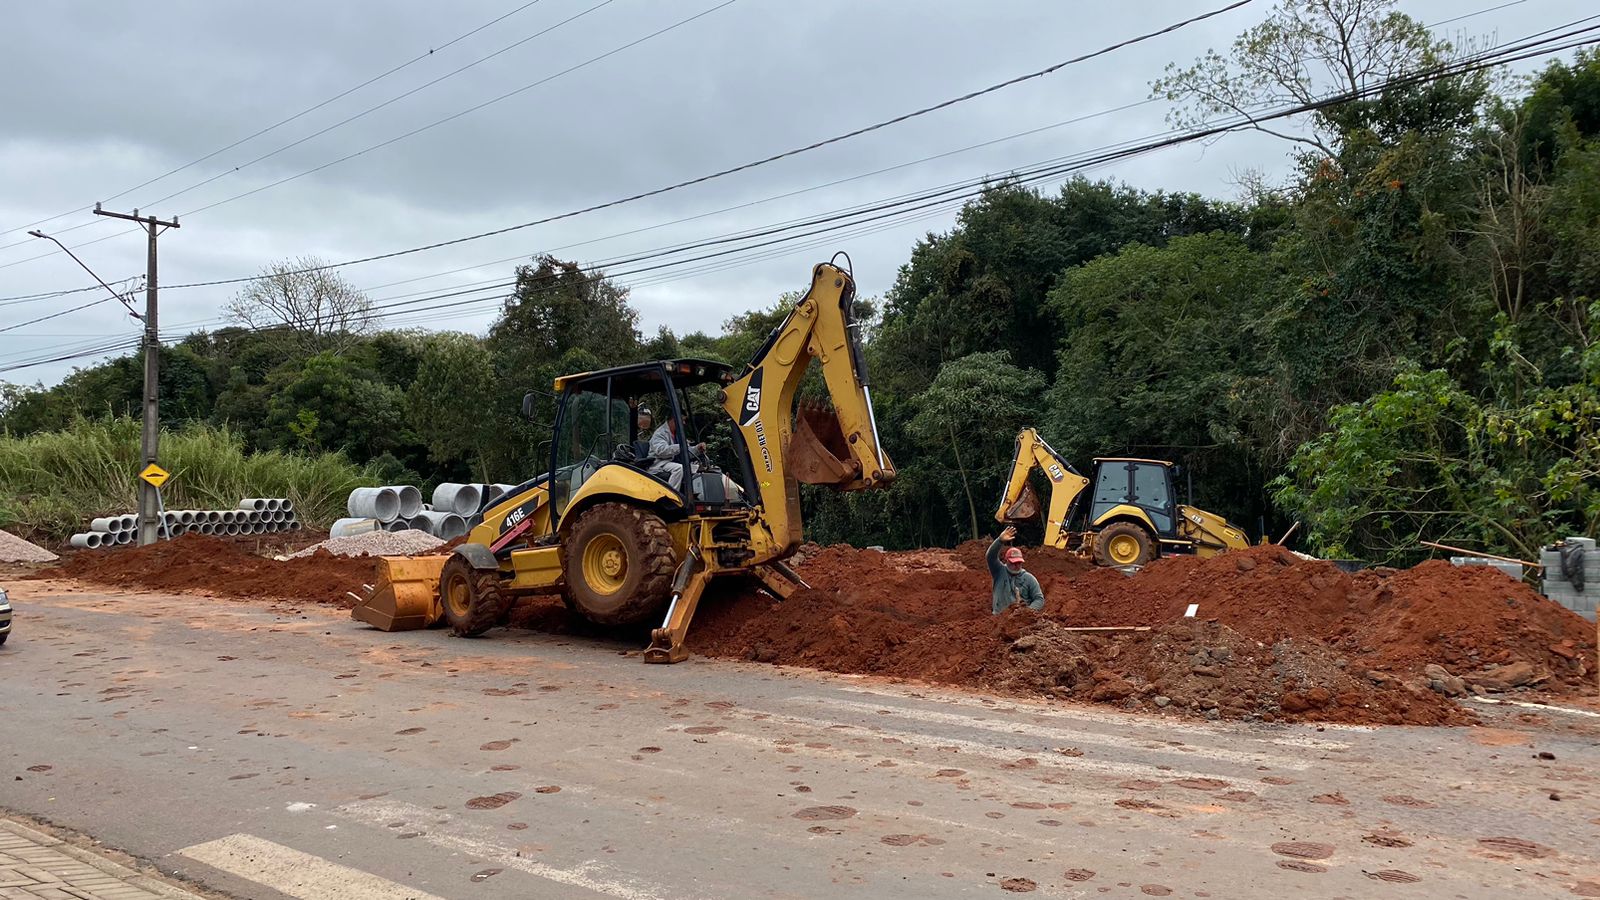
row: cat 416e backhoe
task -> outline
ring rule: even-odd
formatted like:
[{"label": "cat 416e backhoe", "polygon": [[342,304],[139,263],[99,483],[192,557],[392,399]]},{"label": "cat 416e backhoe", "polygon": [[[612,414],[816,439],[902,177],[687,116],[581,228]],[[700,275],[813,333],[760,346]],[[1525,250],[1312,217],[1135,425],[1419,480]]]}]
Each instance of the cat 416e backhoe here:
[{"label": "cat 416e backhoe", "polygon": [[1088,554],[1100,565],[1118,567],[1142,565],[1162,555],[1187,554],[1205,557],[1248,547],[1246,532],[1218,516],[1195,507],[1176,503],[1172,462],[1132,458],[1098,458],[1094,460],[1094,492],[1087,510],[1080,503],[1091,480],[1078,472],[1032,428],[1023,428],[1016,438],[1014,461],[995,520],[1004,524],[1035,520],[1041,511],[1039,499],[1028,480],[1033,470],[1041,471],[1049,483],[1050,499],[1045,514],[1044,546]]},{"label": "cat 416e backhoe", "polygon": [[[781,598],[805,584],[784,562],[802,542],[799,483],[823,484],[845,491],[887,486],[896,472],[879,443],[864,360],[853,320],[854,284],[849,270],[827,263],[815,266],[811,286],[740,374],[722,363],[693,359],[650,362],[561,377],[554,382],[558,400],[548,472],[518,486],[484,513],[483,520],[449,556],[381,559],[379,583],[353,610],[353,617],[388,631],[425,627],[440,620],[462,635],[476,635],[505,622],[517,595],[559,591],[573,611],[598,624],[630,624],[665,614],[643,657],[648,662],[677,662],[687,655],[683,644],[696,605],[709,580],[720,575],[751,574]],[[657,421],[673,423],[675,435],[690,435],[692,390],[708,384],[732,423],[733,478],[719,471],[686,437],[674,443],[679,485],[674,489],[639,426],[641,406],[654,403]],[[796,420],[795,395],[811,361],[818,361],[833,408],[806,407]],[[524,398],[525,413],[536,398]]]}]

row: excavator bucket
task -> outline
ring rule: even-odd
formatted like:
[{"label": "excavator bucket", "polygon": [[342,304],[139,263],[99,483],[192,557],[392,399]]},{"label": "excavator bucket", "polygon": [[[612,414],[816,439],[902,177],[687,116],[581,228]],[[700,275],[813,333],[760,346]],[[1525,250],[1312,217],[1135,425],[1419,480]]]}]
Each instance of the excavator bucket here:
[{"label": "excavator bucket", "polygon": [[799,482],[826,485],[846,485],[861,477],[860,463],[852,458],[843,432],[834,412],[824,407],[806,405],[798,408],[796,425],[787,453],[787,463]]},{"label": "excavator bucket", "polygon": [[1003,512],[1003,519],[1007,522],[1025,522],[1034,520],[1039,516],[1042,509],[1041,501],[1031,484],[1025,484],[1018,499]]},{"label": "excavator bucket", "polygon": [[369,624],[383,631],[398,631],[420,629],[431,625],[440,618],[441,612],[437,596],[441,573],[448,556],[437,555],[414,557],[383,557],[379,559],[377,581],[357,603],[351,612],[352,618]]}]

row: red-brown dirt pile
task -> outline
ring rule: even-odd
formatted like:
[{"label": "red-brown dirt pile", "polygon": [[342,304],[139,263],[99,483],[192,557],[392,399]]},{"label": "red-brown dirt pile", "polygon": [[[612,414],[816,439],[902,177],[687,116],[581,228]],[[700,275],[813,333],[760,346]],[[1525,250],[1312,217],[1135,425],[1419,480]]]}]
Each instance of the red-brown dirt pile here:
[{"label": "red-brown dirt pile", "polygon": [[[690,633],[690,647],[698,652],[857,673],[868,673],[1228,717],[1433,724],[1469,718],[1446,695],[1529,686],[1560,692],[1582,690],[1595,666],[1591,625],[1491,568],[1461,569],[1436,561],[1407,571],[1375,570],[1352,576],[1323,561],[1305,560],[1276,546],[1259,547],[1206,560],[1177,558],[1158,561],[1132,577],[1060,554],[1030,552],[1028,566],[1040,579],[1048,601],[1042,614],[1018,608],[998,617],[989,614],[990,583],[979,541],[949,551],[873,552],[838,546],[811,551],[799,568],[812,586],[778,605],[763,597],[707,598]],[[1084,633],[1070,627],[1151,626],[1150,632]],[[1181,618],[1188,604],[1199,604],[1197,619]]]},{"label": "red-brown dirt pile", "polygon": [[224,597],[285,599],[350,606],[347,592],[360,592],[363,584],[373,583],[377,565],[374,559],[334,557],[324,551],[308,557],[278,561],[257,556],[235,542],[211,536],[189,535],[143,547],[75,553],[59,566],[39,572],[42,577],[63,577],[109,585],[205,594]]}]

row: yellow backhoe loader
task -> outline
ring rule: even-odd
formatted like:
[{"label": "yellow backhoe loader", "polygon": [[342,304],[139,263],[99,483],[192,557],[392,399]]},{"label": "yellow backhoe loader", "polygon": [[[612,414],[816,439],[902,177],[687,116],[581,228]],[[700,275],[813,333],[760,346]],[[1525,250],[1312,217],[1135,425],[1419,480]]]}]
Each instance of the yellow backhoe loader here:
[{"label": "yellow backhoe loader", "polygon": [[1094,459],[1093,494],[1086,510],[1081,502],[1091,482],[1046,443],[1034,428],[1023,428],[1016,438],[1014,462],[995,520],[1004,524],[1035,520],[1042,507],[1029,479],[1034,470],[1042,472],[1050,486],[1050,499],[1045,514],[1044,546],[1084,553],[1101,565],[1117,567],[1142,565],[1163,555],[1184,554],[1206,557],[1248,547],[1246,532],[1213,513],[1175,502],[1173,463],[1135,458],[1098,458]]},{"label": "yellow backhoe loader", "polygon": [[[557,407],[548,473],[521,484],[484,513],[482,521],[449,556],[381,559],[378,583],[353,610],[353,617],[385,630],[419,629],[442,621],[460,635],[473,636],[505,622],[517,595],[559,591],[573,611],[598,624],[631,624],[665,614],[643,656],[647,662],[668,663],[685,659],[684,638],[708,580],[721,575],[750,574],[781,598],[805,584],[784,562],[802,542],[799,483],[823,484],[845,491],[887,486],[896,472],[879,442],[864,359],[853,321],[854,282],[848,270],[829,263],[814,266],[810,288],[740,373],[721,363],[692,359],[649,362],[556,378]],[[713,392],[732,427],[732,478],[711,463],[702,443],[691,443],[692,398]],[[812,361],[818,361],[833,407],[795,409],[796,390]],[[670,434],[653,452],[639,414],[647,405]],[[536,399],[524,397],[525,416]]]}]

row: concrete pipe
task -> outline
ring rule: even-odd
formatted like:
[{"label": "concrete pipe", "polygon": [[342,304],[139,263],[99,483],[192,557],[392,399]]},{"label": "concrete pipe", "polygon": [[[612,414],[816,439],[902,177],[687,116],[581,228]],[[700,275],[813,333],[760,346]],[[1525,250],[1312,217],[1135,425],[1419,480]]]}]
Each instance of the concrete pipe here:
[{"label": "concrete pipe", "polygon": [[202,510],[197,512],[196,521],[212,524],[218,524],[221,520],[221,515],[219,511],[213,510]]},{"label": "concrete pipe", "polygon": [[442,483],[435,488],[432,495],[432,504],[436,511],[452,512],[463,517],[473,515],[478,511],[482,494],[480,486],[475,484]]},{"label": "concrete pipe", "polygon": [[241,524],[236,521],[224,523],[222,534],[229,536],[238,536],[241,532]]},{"label": "concrete pipe", "polygon": [[131,530],[125,530],[116,534],[116,544],[120,545],[133,544],[137,538],[137,534]]},{"label": "concrete pipe", "polygon": [[294,506],[292,501],[286,498],[282,500],[281,510],[287,513],[293,513],[294,509]]},{"label": "concrete pipe", "polygon": [[347,509],[353,518],[375,518],[385,522],[392,521],[400,515],[400,499],[396,489],[389,487],[357,488],[350,493],[347,502]]},{"label": "concrete pipe", "polygon": [[285,530],[292,532],[301,530],[304,526],[296,519],[292,518],[287,522],[285,523],[286,527]]},{"label": "concrete pipe", "polygon": [[410,520],[402,518],[389,523],[385,523],[384,530],[388,532],[397,532],[407,530],[411,528]]},{"label": "concrete pipe", "polygon": [[115,532],[123,530],[123,521],[121,516],[114,516],[112,517],[99,517],[92,520],[89,526],[89,532]]},{"label": "concrete pipe", "polygon": [[80,549],[99,549],[102,545],[104,537],[103,532],[95,531],[73,534],[69,540],[70,546]]},{"label": "concrete pipe", "polygon": [[382,524],[376,518],[368,517],[350,517],[336,520],[330,528],[330,537],[343,537],[380,530]]},{"label": "concrete pipe", "polygon": [[262,511],[266,509],[268,501],[264,498],[244,498],[239,501],[236,508],[246,510]]},{"label": "concrete pipe", "polygon": [[466,519],[453,513],[437,511],[423,511],[417,518],[422,524],[422,529],[435,536],[445,540],[449,540],[467,533]]},{"label": "concrete pipe", "polygon": [[267,498],[266,503],[265,512],[278,512],[282,507],[283,501],[278,498]]},{"label": "concrete pipe", "polygon": [[186,509],[178,511],[179,519],[179,523],[184,526],[191,526],[196,520],[196,511]]},{"label": "concrete pipe", "polygon": [[268,530],[268,524],[260,520],[248,524],[248,533],[256,535],[265,534]]},{"label": "concrete pipe", "polygon": [[139,526],[139,516],[136,514],[126,514],[121,517],[122,521],[122,530],[129,531],[136,530]]},{"label": "concrete pipe", "polygon": [[213,535],[216,526],[212,523],[207,521],[198,523],[194,526],[198,534],[205,535]]},{"label": "concrete pipe", "polygon": [[391,488],[397,493],[400,503],[399,517],[409,519],[422,510],[423,505],[421,492],[417,487],[410,485],[398,485]]}]

